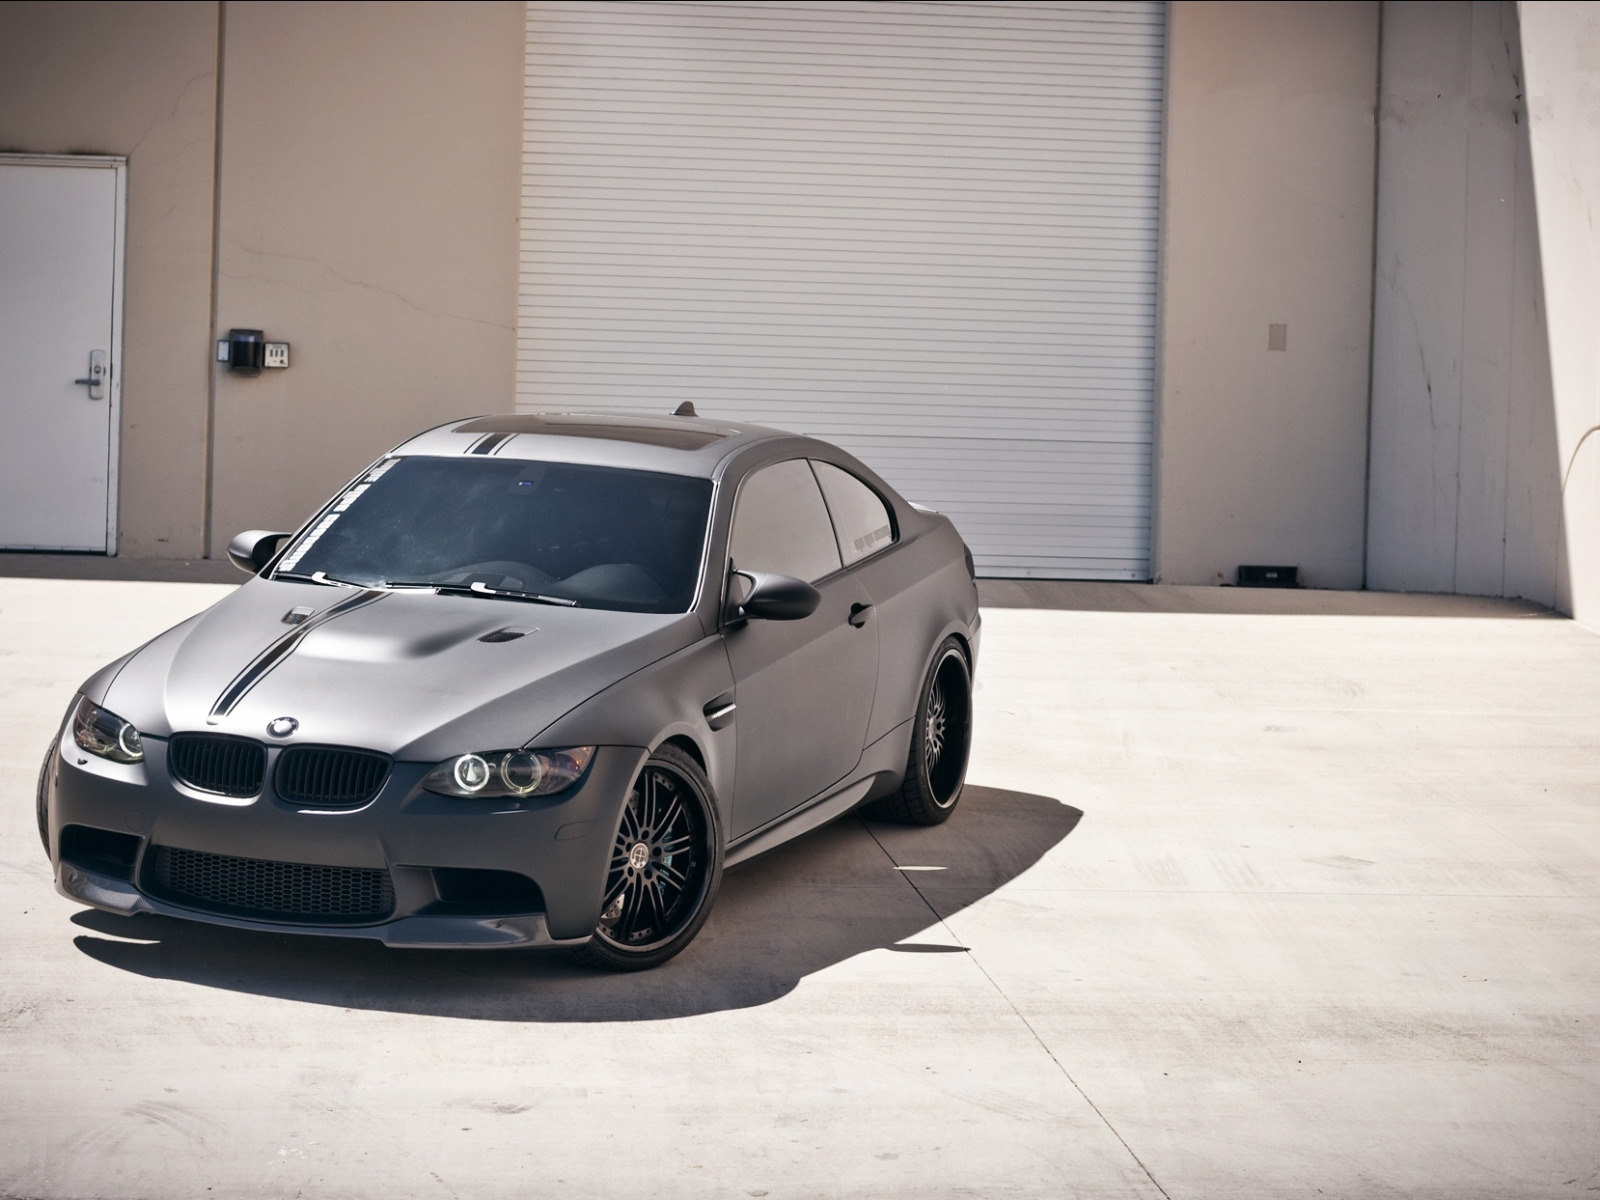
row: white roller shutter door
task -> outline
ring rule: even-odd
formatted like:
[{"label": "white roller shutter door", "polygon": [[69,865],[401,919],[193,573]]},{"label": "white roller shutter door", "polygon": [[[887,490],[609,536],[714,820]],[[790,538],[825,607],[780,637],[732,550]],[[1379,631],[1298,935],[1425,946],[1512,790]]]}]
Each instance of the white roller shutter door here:
[{"label": "white roller shutter door", "polygon": [[703,415],[757,421],[827,437],[857,454],[911,498],[950,514],[972,547],[981,573],[993,576],[1136,579],[1148,577],[1157,237],[1165,17],[1162,3],[536,3],[528,5],[517,406],[524,411],[624,410],[661,414],[690,399]]}]

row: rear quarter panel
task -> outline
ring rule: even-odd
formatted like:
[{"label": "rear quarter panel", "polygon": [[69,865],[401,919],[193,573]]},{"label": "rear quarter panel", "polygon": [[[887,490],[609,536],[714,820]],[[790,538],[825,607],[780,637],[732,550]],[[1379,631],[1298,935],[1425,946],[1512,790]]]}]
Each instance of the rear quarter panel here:
[{"label": "rear quarter panel", "polygon": [[947,635],[958,635],[973,653],[977,614],[977,590],[966,569],[962,539],[946,517],[913,511],[902,523],[902,536],[895,546],[862,566],[863,579],[876,608],[879,625],[879,682],[866,742],[870,744],[915,715],[919,691],[935,649]]}]

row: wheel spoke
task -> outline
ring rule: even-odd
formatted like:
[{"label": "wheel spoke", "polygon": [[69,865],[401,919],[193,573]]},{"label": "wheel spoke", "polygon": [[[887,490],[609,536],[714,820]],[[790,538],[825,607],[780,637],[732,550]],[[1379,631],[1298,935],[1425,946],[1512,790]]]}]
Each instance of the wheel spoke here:
[{"label": "wheel spoke", "polygon": [[627,877],[620,877],[605,895],[602,904],[602,914],[610,909],[618,897],[627,887]]},{"label": "wheel spoke", "polygon": [[675,822],[684,813],[683,802],[680,796],[673,795],[659,821],[652,829],[657,839],[663,839],[667,831],[673,827]]},{"label": "wheel spoke", "polygon": [[686,890],[688,879],[687,873],[666,864],[658,864],[657,869],[659,875],[680,892]]},{"label": "wheel spoke", "polygon": [[653,831],[656,827],[656,814],[658,803],[659,775],[654,771],[647,771],[641,782],[641,791],[642,801],[640,817],[637,827],[637,832]]},{"label": "wheel spoke", "polygon": [[645,880],[644,889],[650,899],[650,904],[655,914],[655,918],[658,924],[664,924],[666,917],[666,909],[659,889],[651,882]]},{"label": "wheel spoke", "polygon": [[925,751],[928,769],[931,771],[940,761],[944,745],[946,700],[943,685],[936,681],[930,695],[927,708],[925,734]]},{"label": "wheel spoke", "polygon": [[631,933],[638,928],[641,920],[644,903],[642,881],[637,876],[629,881],[628,894],[624,909],[623,924],[625,933]]}]

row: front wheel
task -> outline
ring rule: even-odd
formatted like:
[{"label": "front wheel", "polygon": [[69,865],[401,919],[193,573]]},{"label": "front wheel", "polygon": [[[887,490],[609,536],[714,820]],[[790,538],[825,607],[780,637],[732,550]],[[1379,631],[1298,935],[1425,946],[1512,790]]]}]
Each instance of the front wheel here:
[{"label": "front wheel", "polygon": [[659,748],[644,765],[627,800],[608,869],[599,924],[590,942],[572,952],[575,961],[590,968],[617,971],[643,970],[663,963],[684,949],[704,925],[720,885],[723,862],[721,829],[709,782],[695,759],[671,745]]},{"label": "front wheel", "polygon": [[970,749],[972,708],[970,671],[960,643],[952,636],[939,646],[924,682],[914,723],[905,779],[899,791],[867,806],[867,813],[878,818],[916,825],[937,825],[948,819],[961,797]]}]

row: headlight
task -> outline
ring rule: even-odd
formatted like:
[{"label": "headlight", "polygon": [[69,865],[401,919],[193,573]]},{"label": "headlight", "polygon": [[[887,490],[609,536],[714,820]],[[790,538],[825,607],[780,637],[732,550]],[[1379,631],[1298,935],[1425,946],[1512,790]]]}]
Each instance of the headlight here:
[{"label": "headlight", "polygon": [[523,749],[464,754],[441,763],[424,778],[423,788],[447,796],[493,798],[544,795],[559,792],[572,785],[583,775],[594,755],[595,747],[578,747],[559,750],[537,751]]},{"label": "headlight", "polygon": [[84,698],[80,698],[72,716],[73,737],[78,746],[88,752],[104,758],[123,763],[141,762],[144,757],[141,737],[133,725]]}]

